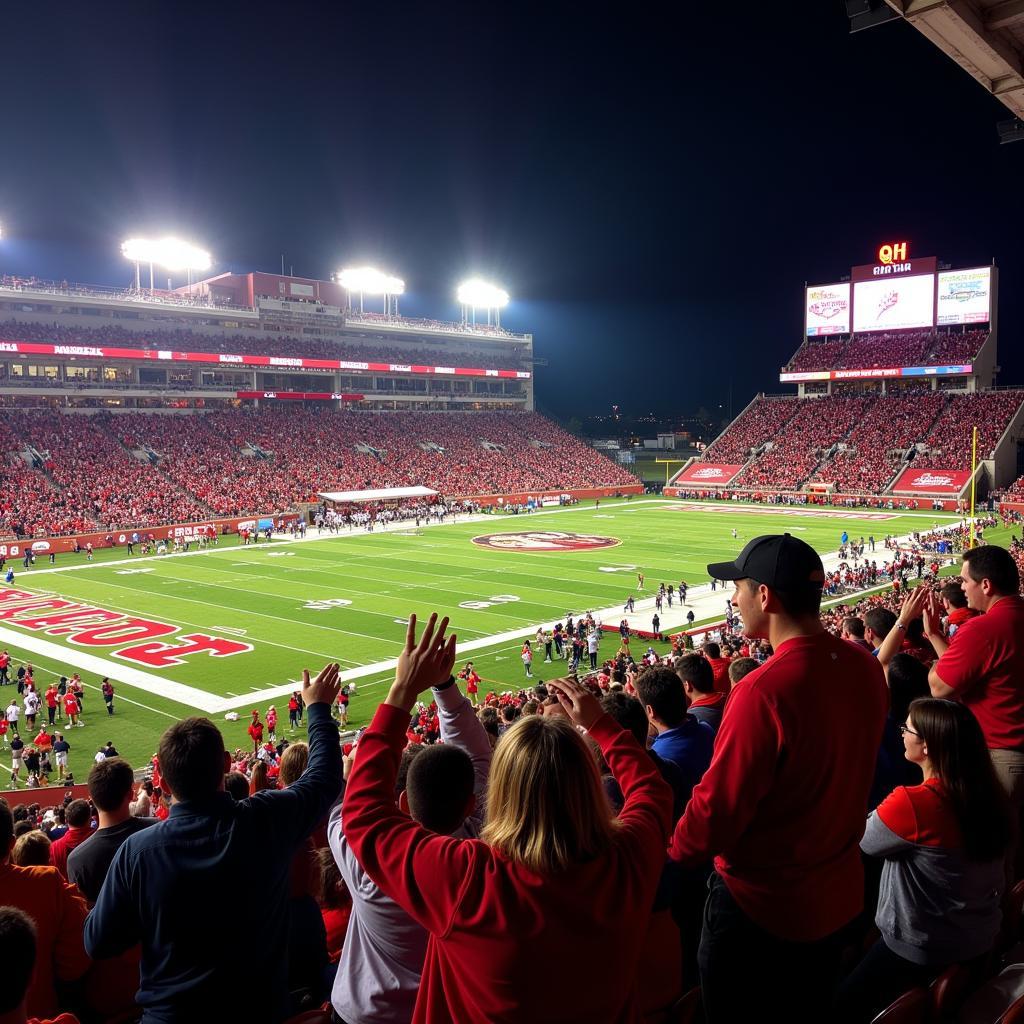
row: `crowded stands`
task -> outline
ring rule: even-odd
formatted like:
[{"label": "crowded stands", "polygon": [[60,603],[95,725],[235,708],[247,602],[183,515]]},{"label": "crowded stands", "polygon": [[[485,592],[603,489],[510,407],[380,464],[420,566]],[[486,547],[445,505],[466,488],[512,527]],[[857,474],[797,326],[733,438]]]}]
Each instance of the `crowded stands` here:
[{"label": "crowded stands", "polygon": [[[316,501],[318,491],[426,485],[447,495],[515,494],[572,487],[623,486],[637,482],[629,472],[536,413],[391,413],[383,415],[331,410],[263,409],[194,415],[127,414],[65,415],[53,411],[9,412],[0,421],[0,439],[9,460],[0,467],[5,497],[0,506],[0,525],[9,535],[28,536],[159,525],[207,518],[213,515],[244,515],[285,511],[298,502]],[[35,468],[21,455],[30,445],[43,459]],[[159,459],[154,466],[147,448]]]},{"label": "crowded stands", "polygon": [[773,486],[783,488],[795,487],[808,478],[831,446],[843,441],[862,419],[872,400],[864,396],[845,396],[831,395],[800,402],[796,413],[781,433],[763,434],[762,443],[770,443],[740,474],[735,481],[736,486],[755,487]]},{"label": "crowded stands", "polygon": [[797,411],[798,405],[796,398],[759,396],[704,452],[703,461],[731,464],[745,462],[753,448],[763,445],[765,441],[779,435]]},{"label": "crowded stands", "polygon": [[801,400],[759,397],[704,453],[701,461],[713,463],[744,462],[757,453],[732,483],[739,488],[793,488],[807,481],[834,484],[838,493],[881,493],[892,480],[912,445],[919,447],[912,463],[962,470],[970,466],[972,428],[979,427],[978,459],[988,459],[1024,401],[1024,390],[991,390],[969,394],[922,390],[894,392],[886,395],[838,393]]},{"label": "crowded stands", "polygon": [[988,336],[988,330],[950,331],[919,330],[888,333],[870,333],[854,335],[847,339],[807,340],[783,369],[789,372],[801,372],[970,363],[981,348]]},{"label": "crowded stands", "polygon": [[[678,1021],[699,1002],[708,1024],[750,1019],[760,1005],[792,1021],[868,1022],[897,999],[935,1006],[936,1019],[950,1018],[969,1000],[1002,999],[992,1021],[1020,994],[994,975],[1019,959],[1022,851],[1019,842],[1024,600],[1020,596],[1021,539],[964,552],[961,577],[909,579],[938,536],[922,532],[905,549],[886,540],[892,585],[877,594],[820,610],[822,563],[810,547],[790,535],[758,538],[732,561],[708,566],[713,576],[735,581],[729,627],[699,650],[683,635],[670,656],[631,657],[628,646],[580,681],[568,677],[478,699],[472,662],[455,676],[456,647],[443,622],[411,623],[393,683],[367,731],[342,744],[333,718],[342,694],[338,665],[329,665],[291,697],[288,726],[253,712],[254,749],[228,756],[214,723],[194,718],[172,725],[162,738],[152,778],[139,783],[116,751],[93,764],[88,796],[0,809],[0,957],[7,971],[0,1006],[22,1007],[24,1018],[73,1010],[82,1020],[221,1019],[228,1013],[263,1020],[369,1021],[542,1019]],[[527,966],[559,957],[566,982],[556,988],[530,984]],[[636,951],[610,971],[575,982],[611,946]],[[232,942],[224,928],[196,927],[197,916],[261,934],[260,942]],[[559,631],[558,662],[592,626],[585,620]]]}]

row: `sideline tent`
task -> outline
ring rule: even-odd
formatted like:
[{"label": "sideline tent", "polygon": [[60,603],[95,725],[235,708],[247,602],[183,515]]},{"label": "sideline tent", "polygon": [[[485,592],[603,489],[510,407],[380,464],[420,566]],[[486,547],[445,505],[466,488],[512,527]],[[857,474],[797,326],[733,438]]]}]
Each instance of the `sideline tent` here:
[{"label": "sideline tent", "polygon": [[394,501],[411,498],[425,498],[435,496],[439,493],[432,489],[421,486],[408,487],[373,489],[332,492],[318,492],[318,498],[337,503],[357,503],[379,501]]}]

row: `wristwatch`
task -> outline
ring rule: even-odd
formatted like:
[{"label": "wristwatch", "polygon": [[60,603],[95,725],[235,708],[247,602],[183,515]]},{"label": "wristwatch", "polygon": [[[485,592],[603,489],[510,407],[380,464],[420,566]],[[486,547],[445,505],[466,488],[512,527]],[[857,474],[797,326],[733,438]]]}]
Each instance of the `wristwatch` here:
[{"label": "wristwatch", "polygon": [[447,681],[438,686],[433,687],[434,692],[441,692],[448,689],[456,683],[456,677],[452,674]]},{"label": "wristwatch", "polygon": [[906,630],[906,624],[898,620],[895,624],[895,628],[901,632]]}]

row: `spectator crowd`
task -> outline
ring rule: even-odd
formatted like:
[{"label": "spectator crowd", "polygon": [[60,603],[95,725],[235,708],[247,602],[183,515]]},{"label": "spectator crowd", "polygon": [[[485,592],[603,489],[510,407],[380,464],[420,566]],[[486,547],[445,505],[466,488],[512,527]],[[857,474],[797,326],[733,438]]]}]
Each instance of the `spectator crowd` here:
[{"label": "spectator crowd", "polygon": [[[88,778],[89,799],[66,799],[55,808],[0,805],[0,1013],[18,1021],[67,1011],[86,1021],[237,1019],[347,1021],[677,1020],[698,1001],[709,1024],[773,1015],[792,1021],[869,1021],[897,999],[950,1017],[973,991],[1015,1000],[995,973],[1020,960],[1021,811],[1024,801],[1024,602],[1021,592],[1022,541],[968,548],[968,535],[956,527],[880,544],[891,586],[862,600],[820,608],[828,578],[815,551],[791,535],[753,538],[733,560],[707,566],[712,578],[733,582],[726,627],[697,651],[686,634],[661,656],[622,627],[616,655],[579,670],[597,624],[589,617],[537,633],[534,651],[552,677],[479,699],[480,678],[470,661],[456,674],[457,642],[444,620],[411,618],[393,681],[366,730],[339,738],[351,694],[333,664],[303,681],[289,700],[287,728],[273,707],[248,725],[254,749],[229,753],[215,724],[199,717],[176,723],[163,735],[150,779],[139,784],[117,753],[97,759]],[[949,541],[959,554],[959,576],[936,577],[937,560]],[[851,566],[877,546],[850,538],[844,545]],[[558,965],[558,985],[538,973],[538,966]]]}]

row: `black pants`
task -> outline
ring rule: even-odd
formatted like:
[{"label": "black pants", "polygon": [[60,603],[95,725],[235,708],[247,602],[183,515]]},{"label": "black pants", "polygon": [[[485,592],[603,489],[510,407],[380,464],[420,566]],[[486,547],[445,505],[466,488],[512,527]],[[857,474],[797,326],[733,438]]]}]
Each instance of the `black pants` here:
[{"label": "black pants", "polygon": [[[730,1024],[734,1022],[764,1019],[768,1014],[790,1024],[816,1024],[827,1019],[838,971],[845,928],[816,942],[793,942],[785,940],[757,926],[740,908],[719,875],[714,872],[709,881],[698,958],[702,998],[707,1024]],[[736,983],[740,964],[742,982]]]},{"label": "black pants", "polygon": [[597,668],[597,652],[590,652],[589,655],[590,667],[592,670]]},{"label": "black pants", "polygon": [[48,714],[48,724],[52,727],[55,723],[55,718],[56,706],[48,706],[47,710]]},{"label": "black pants", "polygon": [[911,988],[930,984],[943,968],[922,966],[907,960],[890,950],[883,940],[879,939],[839,987],[831,1020],[848,1024],[869,1022],[904,992]]}]

